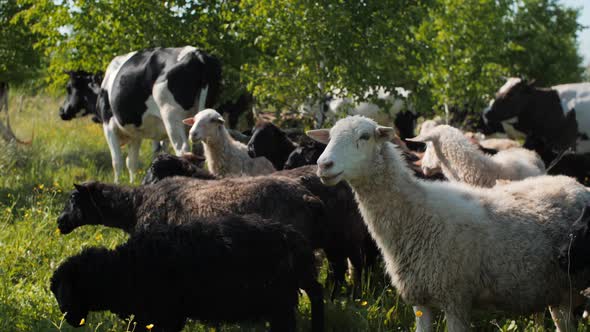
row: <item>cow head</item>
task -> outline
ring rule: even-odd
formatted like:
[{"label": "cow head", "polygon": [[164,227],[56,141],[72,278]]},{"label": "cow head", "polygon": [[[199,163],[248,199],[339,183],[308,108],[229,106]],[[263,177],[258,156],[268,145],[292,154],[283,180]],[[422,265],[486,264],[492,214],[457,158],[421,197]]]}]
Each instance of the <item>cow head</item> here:
[{"label": "cow head", "polygon": [[484,110],[483,118],[488,126],[496,126],[501,123],[506,131],[511,130],[518,121],[519,116],[521,116],[530,100],[530,96],[534,92],[533,83],[520,78],[513,77],[508,79],[506,83],[500,88],[496,94],[496,98],[491,103],[489,107]]},{"label": "cow head", "polygon": [[96,105],[97,93],[88,85],[99,85],[102,80],[102,73],[93,74],[83,71],[67,71],[66,74],[70,77],[66,86],[67,94],[65,101],[59,111],[59,114],[62,120],[70,120],[74,118],[96,113]]}]

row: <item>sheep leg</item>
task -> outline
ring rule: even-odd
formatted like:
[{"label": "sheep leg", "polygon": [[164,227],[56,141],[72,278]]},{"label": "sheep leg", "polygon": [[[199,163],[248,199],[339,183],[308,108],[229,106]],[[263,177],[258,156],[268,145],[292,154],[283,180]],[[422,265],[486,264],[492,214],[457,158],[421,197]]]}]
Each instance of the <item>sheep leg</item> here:
[{"label": "sheep leg", "polygon": [[324,331],[324,314],[323,291],[322,286],[314,279],[307,281],[301,288],[305,291],[309,298],[311,303],[311,308],[312,332],[320,332]]},{"label": "sheep leg", "polygon": [[362,281],[361,274],[364,269],[362,255],[362,251],[361,253],[360,249],[354,251],[349,257],[350,262],[352,266],[352,273],[351,273],[353,280],[353,297],[358,298],[361,294],[361,287]]},{"label": "sheep leg", "polygon": [[277,312],[271,319],[270,324],[270,332],[295,332],[296,321],[295,317],[295,313],[293,307],[290,307],[281,312]]},{"label": "sheep leg", "polygon": [[135,179],[135,175],[137,174],[137,170],[139,165],[139,151],[141,144],[141,139],[135,138],[129,142],[128,147],[128,154],[126,159],[126,163],[129,173],[130,179],[130,183],[133,183]]},{"label": "sheep leg", "polygon": [[347,267],[347,262],[346,258],[339,255],[334,255],[334,253],[329,252],[325,250],[326,254],[329,264],[333,281],[334,287],[331,296],[331,300],[334,300],[336,296],[340,293],[340,288],[344,283],[345,279],[345,275]]},{"label": "sheep leg", "polygon": [[545,312],[541,312],[533,314],[533,319],[535,326],[535,332],[542,332],[545,330],[544,328]]},{"label": "sheep leg", "polygon": [[574,320],[572,311],[569,308],[569,306],[563,305],[561,306],[553,307],[549,307],[550,312],[553,320],[556,327],[556,332],[576,331],[576,325]]},{"label": "sheep leg", "polygon": [[457,310],[453,310],[445,311],[445,316],[447,323],[447,332],[466,332],[471,330],[470,324],[469,313],[465,311]]},{"label": "sheep leg", "polygon": [[416,316],[416,332],[431,332],[433,325],[433,316],[432,311],[429,307],[423,306],[413,306],[413,309]]}]

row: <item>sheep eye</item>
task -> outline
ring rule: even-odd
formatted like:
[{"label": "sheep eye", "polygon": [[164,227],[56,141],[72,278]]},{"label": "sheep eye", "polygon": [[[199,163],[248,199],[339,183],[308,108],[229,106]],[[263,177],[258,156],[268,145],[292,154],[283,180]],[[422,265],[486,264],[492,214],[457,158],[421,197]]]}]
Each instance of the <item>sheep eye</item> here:
[{"label": "sheep eye", "polygon": [[368,133],[364,133],[358,138],[361,140],[369,140],[370,136]]}]

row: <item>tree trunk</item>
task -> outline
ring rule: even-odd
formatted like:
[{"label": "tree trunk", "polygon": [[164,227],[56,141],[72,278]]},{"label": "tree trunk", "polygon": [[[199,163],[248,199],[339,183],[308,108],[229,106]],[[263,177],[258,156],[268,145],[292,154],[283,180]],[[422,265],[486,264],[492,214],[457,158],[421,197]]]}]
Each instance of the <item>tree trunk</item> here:
[{"label": "tree trunk", "polygon": [[22,144],[28,144],[31,142],[24,142],[18,139],[13,132],[10,126],[8,107],[8,97],[9,87],[8,83],[4,82],[0,82],[0,114],[4,109],[5,113],[6,125],[0,119],[0,136],[4,141],[9,142],[16,142]]}]

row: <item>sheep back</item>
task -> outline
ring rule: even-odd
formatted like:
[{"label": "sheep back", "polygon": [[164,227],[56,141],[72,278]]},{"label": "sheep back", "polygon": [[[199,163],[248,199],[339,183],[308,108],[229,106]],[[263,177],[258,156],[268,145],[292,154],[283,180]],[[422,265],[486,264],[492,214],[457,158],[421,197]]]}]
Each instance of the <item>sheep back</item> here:
[{"label": "sheep back", "polygon": [[306,288],[315,282],[316,275],[312,250],[304,238],[289,226],[264,220],[255,215],[203,219],[186,225],[154,224],[132,235],[128,242],[112,250],[101,248],[90,248],[64,262],[54,274],[51,280],[51,290],[55,295],[62,311],[67,311],[66,320],[75,327],[88,311],[110,310],[123,318],[133,314],[140,325],[154,324],[156,328],[180,330],[187,317],[210,322],[235,322],[247,320],[270,320],[272,325],[286,319],[282,328],[293,330],[294,321],[288,318],[294,313],[298,300],[298,288]]}]

